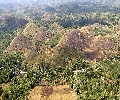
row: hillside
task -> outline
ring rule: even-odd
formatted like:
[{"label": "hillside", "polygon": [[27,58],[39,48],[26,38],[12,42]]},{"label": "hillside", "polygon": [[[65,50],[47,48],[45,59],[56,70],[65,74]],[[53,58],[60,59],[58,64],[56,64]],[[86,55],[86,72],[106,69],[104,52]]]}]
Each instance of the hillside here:
[{"label": "hillside", "polygon": [[6,52],[12,53],[13,52],[24,52],[25,54],[32,49],[32,46],[30,40],[22,34],[19,35],[13,39],[11,43],[10,42],[10,47],[9,45],[5,51]]},{"label": "hillside", "polygon": [[[30,66],[37,66],[37,65],[42,59],[54,66],[59,65],[64,65],[64,63],[68,64],[69,60],[73,59],[84,58],[85,58],[92,61],[96,60],[99,61],[105,58],[110,58],[118,54],[119,54],[118,47],[120,42],[119,37],[118,39],[116,35],[116,40],[113,40],[113,35],[105,35],[103,36],[99,35],[97,36],[93,34],[95,34],[94,27],[96,26],[92,25],[94,26],[87,26],[83,27],[80,29],[71,29],[66,33],[64,33],[64,34],[59,42],[55,47],[52,48],[45,42],[50,40],[56,35],[51,34],[45,27],[42,27],[38,29],[37,33],[34,32],[33,37],[32,35],[30,40],[29,37],[29,35],[25,36],[23,36],[27,34],[25,34],[25,30],[27,30],[28,26],[25,28],[23,32],[24,35],[23,35],[22,34],[16,37],[13,40],[10,45],[6,50],[6,52],[15,52],[13,51],[19,52],[23,52],[26,57],[26,59],[23,64],[26,63]],[[31,35],[31,31],[27,33]],[[67,59],[66,60],[65,63],[63,58]],[[105,28],[108,30],[109,30],[109,28]],[[100,24],[97,26],[101,26]],[[31,28],[34,29],[36,28]],[[43,57],[41,56],[44,55]]]},{"label": "hillside", "polygon": [[52,0],[54,1],[46,0],[25,0],[10,1],[1,1],[0,4],[0,100],[56,100],[54,99],[63,100],[120,100],[120,14],[119,12],[120,8],[120,4],[119,0],[65,0]]},{"label": "hillside", "polygon": [[112,56],[117,54],[118,52],[117,45],[120,45],[118,42],[119,42],[119,39],[115,41],[112,40],[112,36],[114,35],[107,35],[103,36],[97,35],[99,36],[94,36],[94,32],[92,28],[93,27],[89,27],[87,26],[80,29],[80,30],[78,29],[72,30],[66,34],[63,38],[59,43],[57,46],[57,48],[61,47],[60,48],[64,45],[64,46],[68,46],[73,49],[76,50],[80,51],[84,54],[87,59],[93,60],[96,59],[94,60],[102,59],[106,57],[110,57],[110,54],[112,58]]},{"label": "hillside", "polygon": [[73,100],[77,100],[78,96],[77,98],[77,95],[69,86],[65,85],[60,85],[62,86],[57,86],[56,88],[55,86],[53,87],[48,86],[50,87],[35,87],[30,93],[28,97],[29,100],[35,100],[39,98],[41,100],[46,100],[44,99],[51,100],[57,100],[55,99],[60,100],[64,100],[62,99],[67,100],[71,100],[69,99]]},{"label": "hillside", "polygon": [[24,29],[22,34],[23,34],[28,37],[33,36],[34,36],[34,35],[38,30],[39,29],[34,23],[30,22],[26,25],[25,29]]}]

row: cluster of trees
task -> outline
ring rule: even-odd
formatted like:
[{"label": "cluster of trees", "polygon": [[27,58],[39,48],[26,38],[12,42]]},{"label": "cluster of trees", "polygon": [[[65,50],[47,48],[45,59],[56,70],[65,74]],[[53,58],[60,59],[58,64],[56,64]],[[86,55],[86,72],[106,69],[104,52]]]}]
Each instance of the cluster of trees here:
[{"label": "cluster of trees", "polygon": [[2,58],[1,56],[0,59],[0,84],[9,82],[14,76],[18,74],[18,71],[16,70],[20,70],[20,69],[23,59],[22,55],[19,53],[17,54],[3,54]]},{"label": "cluster of trees", "polygon": [[[45,61],[39,63],[37,68],[33,70],[31,70],[27,67],[23,67],[21,64],[23,59],[21,55],[22,54],[13,54],[11,55],[7,55],[6,58],[2,58],[0,65],[2,65],[2,73],[0,73],[1,78],[0,81],[2,78],[2,83],[5,82],[10,82],[10,84],[6,91],[4,98],[4,100],[13,99],[27,99],[27,96],[30,90],[36,86],[46,86],[62,85],[67,84],[71,86],[77,93],[79,97],[79,100],[90,99],[112,99],[119,100],[120,90],[119,92],[120,86],[119,88],[120,82],[120,61],[119,56],[109,59],[105,59],[99,62],[94,63],[91,63],[85,59],[82,59],[76,60],[69,65],[67,66],[61,66],[53,67],[49,65],[51,64],[44,62]],[[24,69],[25,73],[19,73],[21,68]],[[3,92],[2,88],[0,91]],[[5,71],[8,70],[10,71]],[[4,76],[3,74],[4,72]]]},{"label": "cluster of trees", "polygon": [[11,32],[16,30],[21,27],[25,26],[28,22],[27,20],[20,18],[19,19],[13,16],[6,16],[3,21],[1,18],[0,23],[0,30],[5,31],[3,32],[7,31],[11,31]]},{"label": "cluster of trees", "polygon": [[116,25],[120,17],[120,15],[115,13],[109,12],[105,13],[101,12],[91,12],[89,13],[71,14],[66,15],[61,18],[58,19],[59,24],[65,28],[75,27],[74,28],[85,26],[91,25],[95,23],[98,23],[102,25],[106,25],[112,28],[112,26]]},{"label": "cluster of trees", "polygon": [[120,67],[120,62],[111,62],[111,60],[106,59],[94,65],[89,67],[83,72],[78,72],[75,78],[73,79],[75,80],[74,83],[74,87],[76,91],[78,91],[79,96],[79,100],[90,99],[113,99],[118,100],[120,99],[119,96],[119,88],[120,80],[120,76],[119,72],[120,70],[119,65]]}]

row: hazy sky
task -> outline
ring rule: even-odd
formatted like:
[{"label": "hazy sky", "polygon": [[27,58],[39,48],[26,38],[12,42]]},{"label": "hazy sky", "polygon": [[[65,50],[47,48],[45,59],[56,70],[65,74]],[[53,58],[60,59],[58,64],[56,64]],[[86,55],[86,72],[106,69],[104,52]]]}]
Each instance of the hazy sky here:
[{"label": "hazy sky", "polygon": [[27,2],[38,1],[40,3],[58,3],[63,2],[74,1],[72,0],[0,0],[0,3],[8,3],[17,2],[22,3]]}]

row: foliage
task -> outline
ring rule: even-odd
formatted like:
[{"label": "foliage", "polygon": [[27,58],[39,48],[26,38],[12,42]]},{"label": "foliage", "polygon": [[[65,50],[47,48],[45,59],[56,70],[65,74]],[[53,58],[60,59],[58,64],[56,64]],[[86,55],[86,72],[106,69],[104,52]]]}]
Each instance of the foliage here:
[{"label": "foliage", "polygon": [[118,51],[120,51],[120,46],[118,46]]},{"label": "foliage", "polygon": [[49,28],[51,24],[53,24],[54,21],[50,21],[38,20],[37,22],[37,19],[34,23],[39,27],[43,26],[47,28]]},{"label": "foliage", "polygon": [[[94,30],[95,34],[93,35],[98,36],[99,35],[104,36],[108,34],[111,34],[112,33],[109,28],[109,31],[108,29],[104,29],[101,27],[95,27]],[[104,27],[105,27],[105,26],[104,25]]]},{"label": "foliage", "polygon": [[2,87],[0,85],[0,97],[2,95],[3,91]]},{"label": "foliage", "polygon": [[17,69],[20,69],[23,59],[23,56],[19,53],[17,54],[5,54],[1,57],[0,62],[0,84],[3,83],[5,83],[9,81],[15,76]]},{"label": "foliage", "polygon": [[73,62],[73,61],[78,59],[83,58],[83,56],[81,52],[77,51],[76,51],[73,49],[67,46],[65,48],[64,46],[58,50],[58,53],[56,57],[55,58],[55,62],[54,60],[55,66],[65,66],[69,65],[69,63]]},{"label": "foliage", "polygon": [[[106,25],[111,27],[112,29],[112,26],[116,25],[119,19],[117,18],[120,18],[120,15],[118,14],[116,14],[112,12],[105,12],[107,13],[101,12],[92,12],[88,13],[76,14],[69,14],[62,16],[62,19],[61,16],[58,20],[58,23],[65,28],[69,28],[72,27],[77,28],[88,25],[91,25],[95,23],[98,23],[102,25]],[[114,16],[114,20],[113,18]]]},{"label": "foliage", "polygon": [[[88,67],[85,71],[81,71],[77,73],[74,77],[73,82],[73,89],[78,93],[79,97],[80,100],[89,99],[99,99],[97,100],[106,99],[114,99],[118,100],[119,98],[119,89],[120,79],[119,75],[120,77],[119,71],[120,73],[120,62],[114,62],[114,63],[109,60],[106,59],[106,60],[101,61],[100,63],[96,63],[95,65]],[[78,62],[77,66],[79,64]]]},{"label": "foliage", "polygon": [[[95,23],[100,23],[99,27],[95,27],[94,30],[96,36],[101,35],[111,34],[115,33],[115,28],[117,24],[119,25],[118,21],[120,18],[119,10],[120,8],[119,3],[114,2],[114,0],[108,1],[108,0],[96,2],[82,2],[82,0],[76,3],[72,2],[54,7],[47,6],[43,7],[38,4],[29,4],[26,6],[22,5],[20,8],[17,4],[13,6],[12,4],[5,7],[1,5],[0,30],[0,84],[10,82],[9,86],[5,92],[5,100],[27,100],[27,96],[30,90],[37,85],[41,86],[52,85],[50,86],[57,85],[61,85],[68,84],[75,90],[79,97],[79,100],[119,100],[120,98],[120,56],[117,55],[109,59],[104,59],[98,62],[92,62],[85,60],[87,59],[83,59],[82,60],[83,56],[80,51],[76,51],[68,47],[63,47],[59,49],[55,55],[53,54],[55,57],[50,64],[45,60],[48,60],[46,51],[56,46],[67,29],[78,28],[83,27],[81,26],[91,25],[91,26]],[[45,26],[51,33],[53,37],[45,42],[36,41],[33,48],[35,52],[32,55],[31,51],[29,56],[28,54],[28,60],[34,61],[36,60],[40,61],[35,65],[38,67],[34,68],[35,63],[30,65],[35,69],[29,69],[29,64],[22,65],[24,58],[21,53],[10,54],[2,53],[8,46],[18,31],[23,29],[28,22],[27,19],[31,22],[33,22],[39,27]],[[0,86],[0,88],[0,95],[4,92]],[[29,36],[29,37],[32,42],[32,36]],[[120,51],[120,46],[118,46],[118,51]],[[26,72],[23,74],[21,74],[21,71]],[[109,29],[105,29],[106,25]],[[40,56],[37,58],[34,56]],[[20,12],[21,8],[23,10]],[[46,44],[50,46],[49,48]],[[63,29],[63,32],[60,31]],[[51,64],[53,61],[53,65]]]},{"label": "foliage", "polygon": [[[18,98],[18,100],[22,99],[27,100],[26,97],[27,99],[26,95],[28,94],[28,90],[30,90],[31,89],[32,81],[27,78],[23,77],[25,78],[21,78],[23,79],[21,80],[14,78],[11,83],[8,90],[7,91],[5,98],[5,100],[9,100],[7,99],[12,100],[17,100]],[[31,78],[33,79],[32,76]]]},{"label": "foliage", "polygon": [[51,48],[55,47],[59,42],[60,41],[60,37],[57,37],[53,38],[46,42],[45,44],[49,45]]},{"label": "foliage", "polygon": [[89,63],[85,60],[76,60],[72,65],[72,70],[75,70],[73,71],[78,70],[87,69],[85,68],[89,67]]},{"label": "foliage", "polygon": [[13,78],[9,87],[7,90],[6,96],[5,97],[6,99],[4,100],[8,100],[8,97],[10,100],[17,99],[24,99],[24,100],[28,97],[25,96],[28,94],[29,90],[33,88],[37,85],[46,85],[44,86],[53,85],[68,84],[76,91],[78,95],[80,100],[89,99],[100,99],[98,100],[105,99],[114,99],[118,100],[119,98],[119,92],[120,76],[119,71],[120,73],[120,62],[118,61],[114,62],[114,61],[108,59],[104,59],[103,61],[95,63],[96,64],[91,65],[87,60],[83,59],[79,60],[77,60],[72,63],[73,64],[65,67],[59,66],[58,66],[55,68],[50,66],[48,63],[42,62],[38,64],[38,68],[31,71],[28,70],[26,74],[23,75],[22,79],[17,78]]}]

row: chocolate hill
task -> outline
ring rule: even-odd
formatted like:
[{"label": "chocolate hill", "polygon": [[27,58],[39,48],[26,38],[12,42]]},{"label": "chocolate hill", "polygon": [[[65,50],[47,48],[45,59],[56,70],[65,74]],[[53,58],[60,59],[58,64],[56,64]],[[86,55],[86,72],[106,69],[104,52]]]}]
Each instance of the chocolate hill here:
[{"label": "chocolate hill", "polygon": [[40,100],[57,100],[55,99],[60,100],[77,100],[78,98],[77,94],[75,93],[73,89],[72,89],[67,85],[62,85],[58,86],[57,87],[55,86],[44,86],[42,87],[38,86],[33,89],[32,90],[28,96],[28,99],[31,100],[37,100],[35,99]]},{"label": "chocolate hill", "polygon": [[93,31],[91,31],[90,27],[87,26],[85,29],[85,27],[82,29],[81,30],[77,29],[72,30],[66,34],[63,38],[59,43],[56,48],[60,48],[59,49],[63,47],[64,46],[62,45],[67,46],[73,49],[73,50],[77,50],[82,52],[87,59],[94,60],[94,59],[96,60],[100,60],[106,57],[109,57],[114,55],[118,53],[117,47],[118,49],[117,45],[119,45],[118,40],[119,42],[119,39],[114,41],[112,39],[112,35],[108,35],[102,36],[101,35],[95,36],[93,35]]},{"label": "chocolate hill", "polygon": [[42,27],[41,28],[40,27],[38,31],[34,36],[32,41],[34,42],[37,41],[43,42],[48,40],[47,39],[51,38],[52,36],[52,34],[46,29],[48,28]]},{"label": "chocolate hill", "polygon": [[33,22],[29,22],[26,26],[22,33],[23,34],[28,37],[30,36],[34,36],[34,35],[38,30],[39,29]]},{"label": "chocolate hill", "polygon": [[[26,31],[27,35],[25,34],[21,34],[14,38],[10,45],[6,50],[6,52],[12,52],[12,51],[28,53],[27,54],[26,58],[25,62],[26,62],[31,65],[37,64],[42,58],[41,53],[44,55],[43,59],[49,62],[54,65],[54,63],[60,64],[60,65],[64,63],[64,62],[68,62],[72,59],[77,59],[75,58],[81,59],[79,58],[84,57],[90,60],[101,60],[105,58],[111,57],[119,53],[118,48],[118,47],[120,44],[120,42],[119,35],[114,34],[98,35],[96,37],[94,30],[94,28],[96,25],[101,27],[101,25],[100,24],[96,24],[92,26],[87,26],[83,27],[80,29],[72,29],[65,33],[62,38],[59,42],[54,48],[50,48],[49,46],[44,44],[44,45],[39,44],[35,45],[35,42],[39,41],[43,44],[46,40],[47,41],[53,37],[55,37],[44,27],[40,27],[42,28],[37,29],[37,31],[34,30],[33,37],[32,35],[31,40],[28,35],[30,34],[27,32]],[[109,27],[105,28],[103,25],[104,29],[109,29],[107,28]],[[118,25],[117,28],[118,32],[119,31],[118,29]],[[34,61],[33,59],[34,57]],[[28,29],[28,26],[27,27]]]},{"label": "chocolate hill", "polygon": [[14,52],[21,52],[26,51],[24,50],[30,51],[34,49],[35,43],[36,42],[38,41],[43,42],[48,41],[46,40],[52,37],[52,36],[45,27],[38,28],[38,27],[34,25],[36,24],[31,23],[29,23],[23,31],[23,32],[18,34],[12,41],[5,51],[6,52],[10,52],[8,53],[16,51]]},{"label": "chocolate hill", "polygon": [[15,52],[13,51],[18,52],[24,52],[28,51],[32,49],[30,40],[25,36],[22,34],[19,35],[12,40],[12,42],[11,42],[9,47],[6,47],[8,48],[4,51],[7,52]]}]

